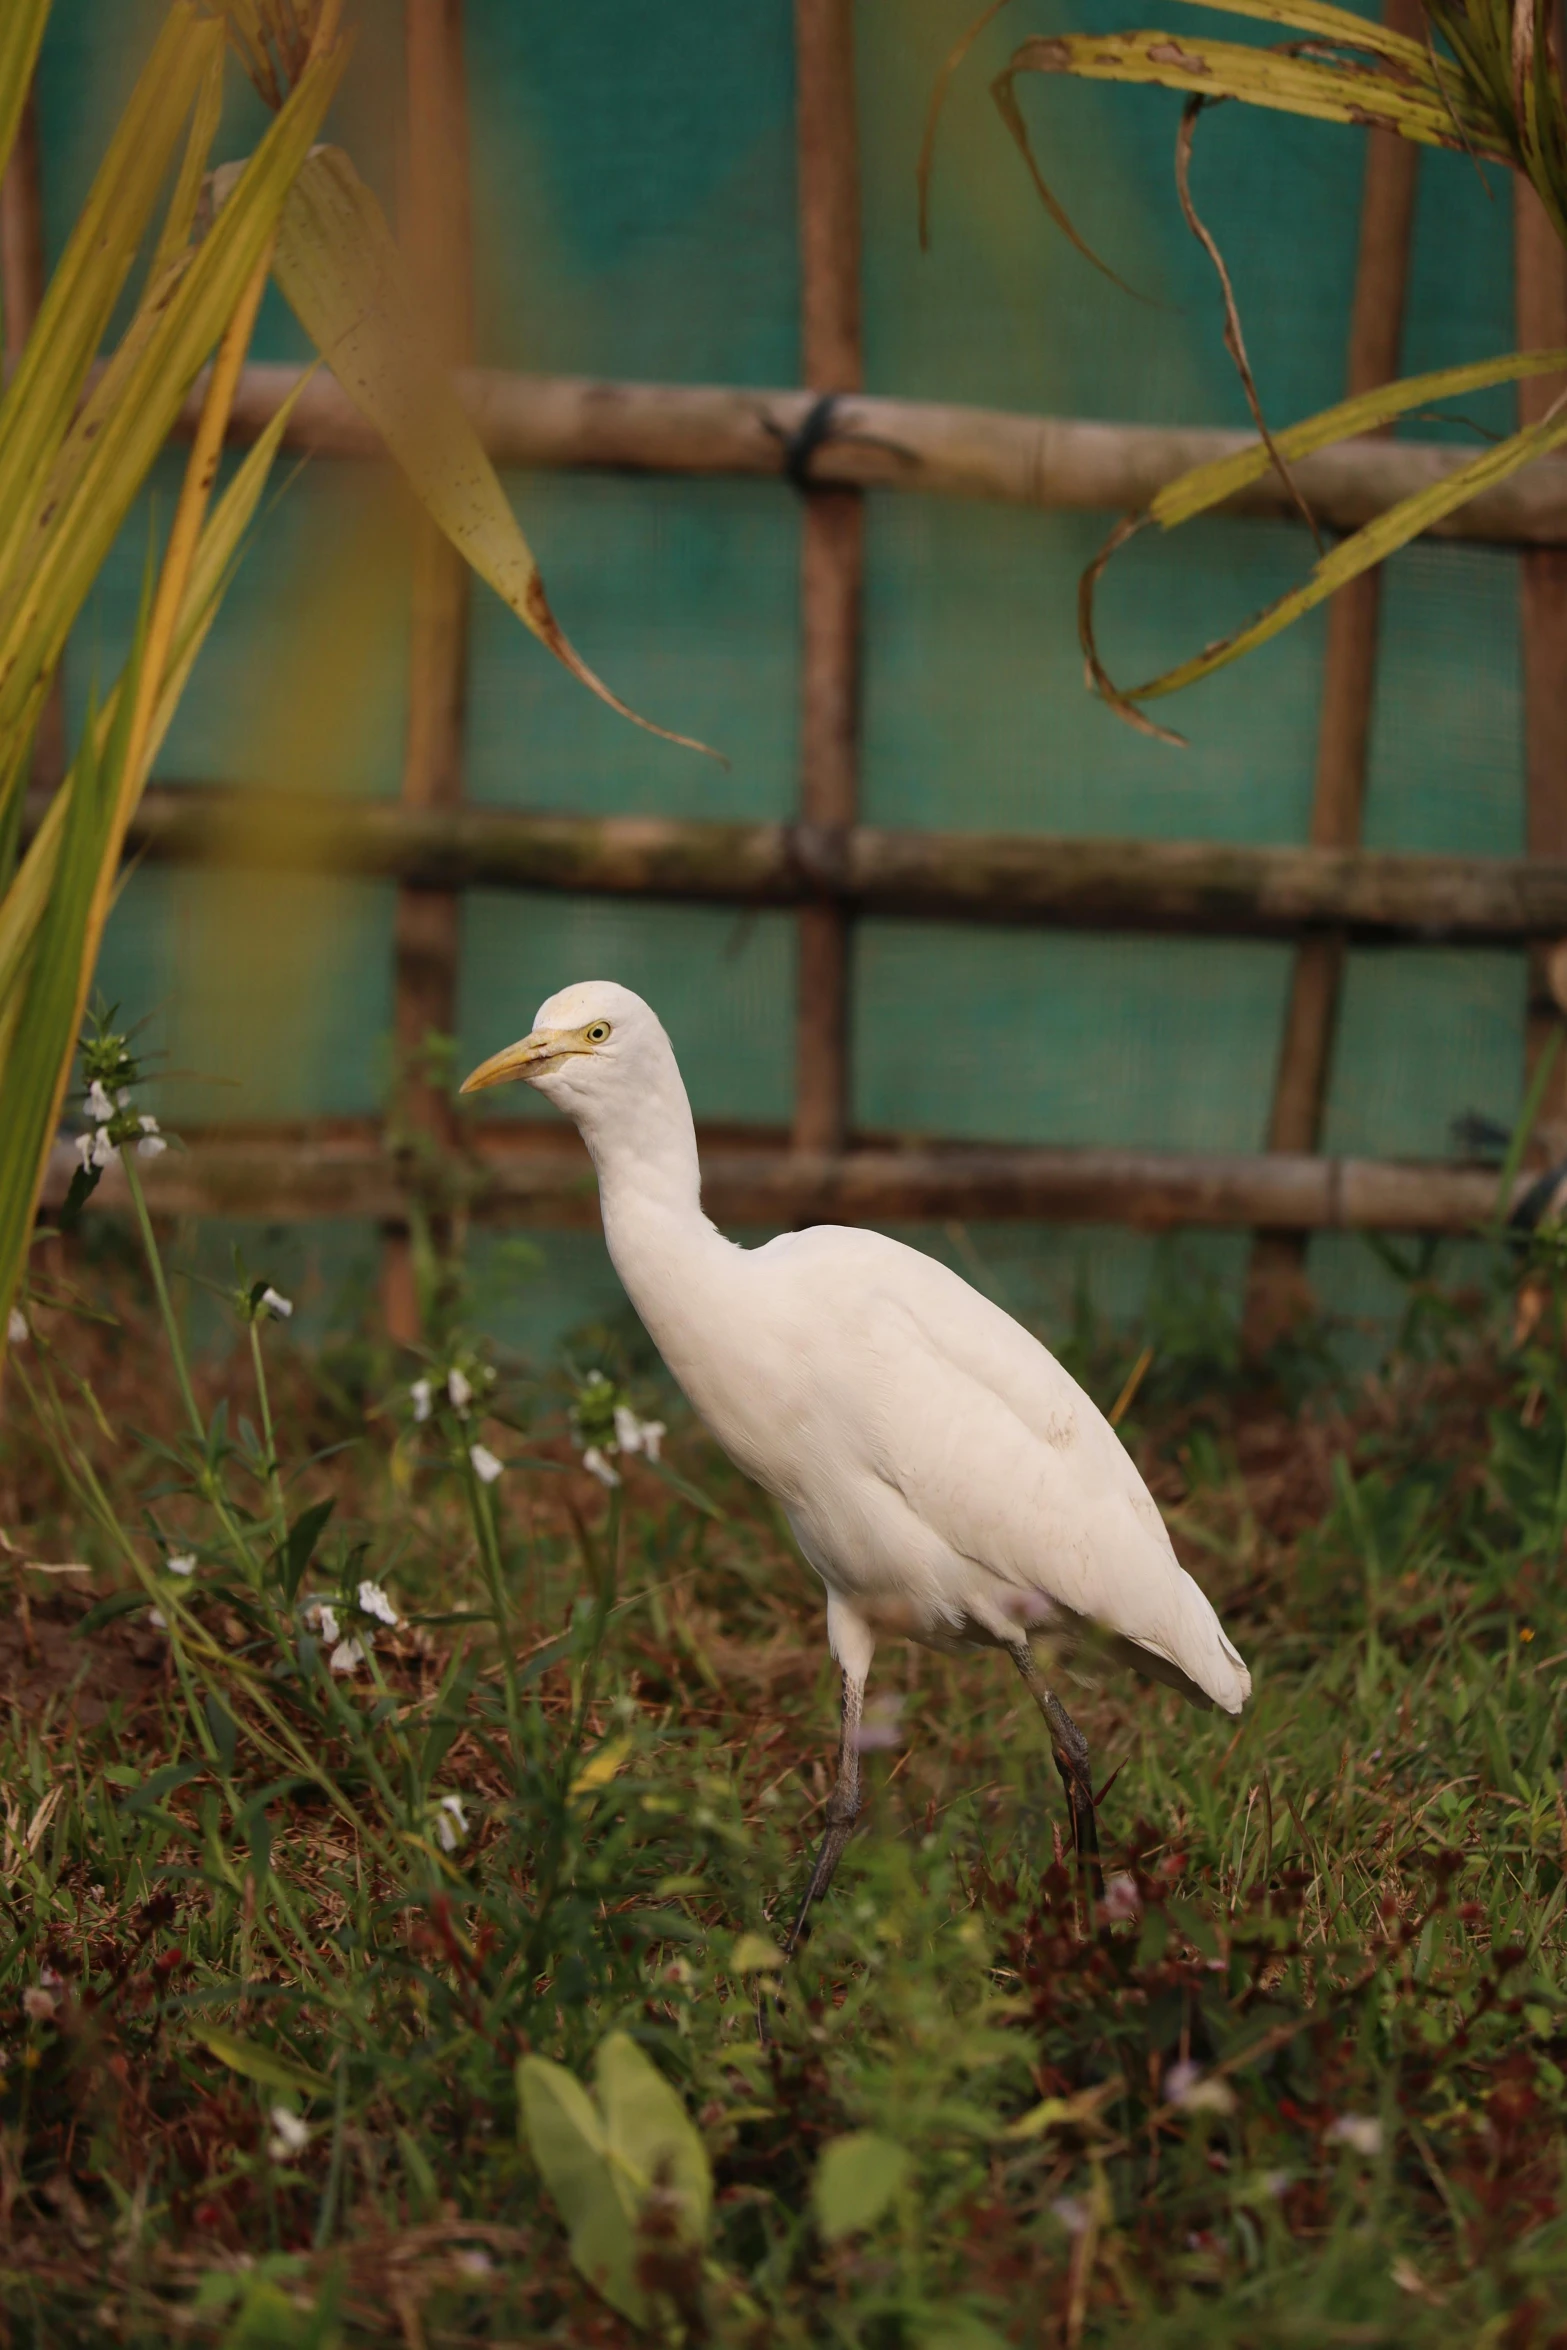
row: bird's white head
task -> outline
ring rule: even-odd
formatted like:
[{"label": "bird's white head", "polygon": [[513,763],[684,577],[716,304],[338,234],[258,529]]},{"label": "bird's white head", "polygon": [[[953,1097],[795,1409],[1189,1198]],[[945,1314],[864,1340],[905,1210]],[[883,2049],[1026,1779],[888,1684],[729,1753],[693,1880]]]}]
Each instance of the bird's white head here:
[{"label": "bird's white head", "polygon": [[540,1006],[531,1034],[485,1060],[463,1081],[463,1094],[518,1080],[541,1092],[576,1122],[597,1159],[617,1145],[651,1161],[675,1151],[682,1175],[695,1170],[695,1144],[686,1097],[670,1041],[652,1008],[631,990],[610,981],[587,981],[562,989]]}]

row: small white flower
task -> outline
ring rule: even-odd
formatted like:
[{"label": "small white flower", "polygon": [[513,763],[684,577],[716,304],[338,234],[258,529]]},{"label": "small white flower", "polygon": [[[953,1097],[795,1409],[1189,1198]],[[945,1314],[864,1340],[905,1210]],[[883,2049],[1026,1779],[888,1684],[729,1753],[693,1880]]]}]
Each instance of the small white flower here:
[{"label": "small white flower", "polygon": [[340,1628],[336,1611],[329,1602],[318,1601],[310,1604],[305,1611],[305,1621],[307,1628],[313,1631],[326,1643],[335,1644],[340,1640]]},{"label": "small white flower", "polygon": [[456,2267],[465,2274],[479,2279],[493,2273],[494,2264],[489,2254],[482,2247],[470,2247],[457,2250],[453,2257]]},{"label": "small white flower", "polygon": [[284,1296],[273,1287],[268,1286],[264,1291],[260,1302],[274,1319],[285,1320],[292,1316],[294,1308],[292,1300]]},{"label": "small white flower", "polygon": [[363,1613],[376,1619],[389,1627],[397,1627],[399,1618],[385,1591],[373,1581],[366,1579],[359,1583],[357,1597],[358,1606]]},{"label": "small white flower", "polygon": [[459,1368],[454,1367],[448,1372],[447,1383],[448,1397],[453,1407],[460,1413],[466,1411],[472,1399],[473,1390],[470,1382]]},{"label": "small white flower", "polygon": [[583,1453],[582,1466],[607,1488],[618,1487],[621,1482],[620,1474],[612,1465],[598,1446],[590,1446]]},{"label": "small white flower", "polygon": [[1092,2213],[1088,2201],[1083,2197],[1064,2196],[1054,2200],[1050,2207],[1053,2215],[1068,2233],[1075,2238],[1084,2234],[1091,2223]]},{"label": "small white flower", "polygon": [[167,1141],[162,1137],[156,1117],[144,1113],[139,1119],[141,1137],[137,1145],[138,1156],[145,1159],[155,1158],[167,1149]]},{"label": "small white flower", "polygon": [[492,1484],[502,1475],[504,1464],[491,1450],[481,1443],[475,1443],[469,1449],[469,1458],[475,1472],[484,1484]]},{"label": "small white flower", "polygon": [[23,2010],[30,2021],[48,2022],[54,2015],[57,2003],[52,1990],[41,1986],[25,1988],[22,1995]]},{"label": "small white flower", "polygon": [[84,1169],[95,1167],[102,1169],[112,1164],[116,1149],[104,1127],[94,1131],[82,1133],[75,1138],[75,1146]]},{"label": "small white flower", "polygon": [[1190,2112],[1209,2112],[1224,2116],[1234,2111],[1234,2093],[1223,2079],[1206,2077],[1201,2067],[1189,2060],[1172,2065],[1164,2077],[1164,2095],[1167,2102]]},{"label": "small white flower", "polygon": [[362,1641],[356,1637],[339,1641],[332,1651],[328,1661],[330,1671],[336,1675],[346,1675],[354,1672],[365,1662],[366,1650]]},{"label": "small white flower", "polygon": [[149,1608],[147,1612],[147,1620],[152,1628],[159,1631],[167,1631],[168,1627],[166,1618],[162,1610],[154,1606]]},{"label": "small white flower", "polygon": [[414,1382],[409,1390],[414,1420],[418,1423],[426,1422],[431,1416],[433,1399],[432,1382],[428,1377],[422,1377]]},{"label": "small white flower", "polygon": [[302,2152],[309,2142],[311,2134],[309,2126],[297,2115],[281,2104],[273,2104],[269,2116],[273,2132],[268,2143],[269,2157],[276,2162],[284,2161]]},{"label": "small white flower", "polygon": [[86,1100],[87,1113],[92,1119],[101,1124],[110,1122],[116,1114],[116,1104],[111,1098],[101,1080],[94,1079],[89,1087]]},{"label": "small white flower", "polygon": [[436,1825],[437,1839],[443,1851],[450,1852],[468,1835],[470,1826],[461,1796],[448,1794],[439,1798]]},{"label": "small white flower", "polygon": [[9,1312],[8,1325],[8,1338],[11,1345],[20,1345],[26,1343],[29,1337],[29,1328],[24,1314],[14,1306]]},{"label": "small white flower", "polygon": [[617,1446],[625,1454],[645,1453],[650,1462],[659,1462],[661,1442],[666,1432],[665,1424],[655,1421],[641,1421],[633,1410],[623,1404],[614,1408],[614,1422]]},{"label": "small white flower", "polygon": [[1348,2145],[1355,2153],[1368,2160],[1376,2157],[1381,2151],[1383,2137],[1381,2121],[1373,2116],[1344,2114],[1337,2117],[1327,2131],[1328,2140]]},{"label": "small white flower", "polygon": [[197,1562],[193,1554],[172,1554],[164,1562],[168,1573],[187,1578],[195,1574]]}]

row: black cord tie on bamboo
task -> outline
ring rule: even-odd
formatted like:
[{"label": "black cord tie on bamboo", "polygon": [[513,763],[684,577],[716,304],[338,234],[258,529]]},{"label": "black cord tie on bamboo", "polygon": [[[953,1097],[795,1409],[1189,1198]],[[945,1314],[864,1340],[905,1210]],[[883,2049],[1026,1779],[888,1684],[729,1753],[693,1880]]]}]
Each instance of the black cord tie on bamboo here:
[{"label": "black cord tie on bamboo", "polygon": [[771,418],[765,419],[766,429],[781,441],[784,455],[783,475],[799,494],[807,496],[815,486],[810,479],[810,466],[817,451],[833,437],[835,411],[844,394],[827,392],[815,400],[792,431],[787,431]]},{"label": "black cord tie on bamboo", "polygon": [[835,439],[884,450],[909,466],[918,466],[917,453],[882,437],[839,431],[837,414],[840,404],[855,395],[830,392],[817,396],[792,431],[768,415],[761,418],[764,429],[783,445],[783,477],[803,496],[828,487],[848,486],[822,483],[811,478],[811,465],[819,450]]}]

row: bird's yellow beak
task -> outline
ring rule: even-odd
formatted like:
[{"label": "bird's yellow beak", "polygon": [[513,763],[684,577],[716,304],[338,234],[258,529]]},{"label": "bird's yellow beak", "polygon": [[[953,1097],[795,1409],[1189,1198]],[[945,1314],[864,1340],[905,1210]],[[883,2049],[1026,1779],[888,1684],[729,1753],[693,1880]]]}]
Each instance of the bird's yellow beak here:
[{"label": "bird's yellow beak", "polygon": [[518,1080],[527,1080],[544,1073],[574,1051],[582,1049],[578,1031],[538,1030],[487,1059],[472,1071],[462,1084],[460,1092],[465,1094]]}]

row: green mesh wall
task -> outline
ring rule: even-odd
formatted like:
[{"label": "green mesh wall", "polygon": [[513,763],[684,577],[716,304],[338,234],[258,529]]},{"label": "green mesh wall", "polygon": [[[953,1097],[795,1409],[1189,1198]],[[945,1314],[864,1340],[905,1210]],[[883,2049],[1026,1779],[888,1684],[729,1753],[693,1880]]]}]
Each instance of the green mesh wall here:
[{"label": "green mesh wall", "polygon": [[[789,0],[689,0],[672,12],[601,0],[551,10],[466,0],[481,361],[547,371],[775,385],[798,377]],[[875,391],[1120,419],[1244,425],[1209,268],[1178,219],[1170,162],[1180,102],[1167,94],[1030,82],[1023,97],[1047,176],[1130,294],[1090,268],[1044,220],[985,90],[1024,32],[1138,21],[1137,0],[1068,0],[1015,10],[984,37],[955,89],[940,137],[931,254],[917,250],[913,170],[929,87],[973,0],[866,1],[859,14],[867,380]],[[1084,693],[1075,635],[1075,584],[1107,521],[884,495],[870,498],[863,795],[875,823],[1293,841],[1306,831],[1321,683],[1322,627],[1302,627],[1181,703],[1184,753],[1137,738]],[[582,694],[482,589],[471,634],[467,789],[491,804],[707,816],[787,816],[796,802],[798,511],[778,484],[518,475],[510,483],[568,631],[637,708],[724,748],[727,771],[632,730]],[[861,927],[855,966],[855,1111],[863,1126],[902,1134],[1249,1149],[1262,1140],[1289,964],[1278,947],[975,930],[879,920]],[[126,888],[105,954],[104,986],[167,1047],[174,1118],[368,1110],[385,1084],[392,896],[378,887],[146,869]],[[317,462],[266,514],[159,764],[164,776],[395,792],[403,721],[407,514],[377,470]],[[465,910],[460,1049],[475,1058],[524,1028],[542,996],[580,976],[619,976],[656,1002],[680,1050],[699,1115],[781,1123],[790,1108],[794,933],[788,919],[476,892]],[[1511,853],[1524,833],[1515,562],[1496,552],[1425,546],[1389,568],[1366,824],[1376,846]],[[1359,135],[1223,109],[1201,124],[1193,187],[1231,262],[1264,401],[1282,419],[1341,393],[1364,153]],[[1333,1149],[1442,1154],[1456,1112],[1511,1113],[1519,1093],[1524,978],[1518,957],[1408,949],[1353,957],[1325,1138]],[[1128,550],[1103,597],[1104,647],[1124,677],[1162,668],[1299,576],[1308,544],[1294,525],[1212,523]],[[1510,191],[1484,196],[1466,160],[1423,158],[1405,364],[1427,368],[1509,347]],[[41,79],[49,236],[57,249],[157,11],[125,0],[58,0]],[[1134,1235],[1019,1231],[923,1236],[1026,1312],[1057,1322],[1085,1286],[1107,1311],[1136,1312],[1159,1253]],[[395,7],[366,9],[360,56],[334,126],[390,201],[400,72]],[[151,537],[175,494],[172,463],[130,528],[71,652],[72,718],[121,654]],[[597,1240],[543,1235],[544,1269],[496,1315],[538,1343],[615,1295]],[[337,1230],[279,1237],[274,1260],[324,1291],[371,1241]],[[1337,1239],[1317,1251],[1322,1286],[1341,1305],[1374,1311],[1386,1290],[1364,1245]],[[1193,1260],[1233,1290],[1245,1243],[1223,1234],[1190,1244]],[[259,354],[298,356],[298,330],[269,296]],[[237,89],[224,143],[243,153],[258,118]],[[1482,426],[1507,425],[1509,394],[1471,404]],[[500,1095],[497,1115],[535,1115],[530,1099]]]}]

